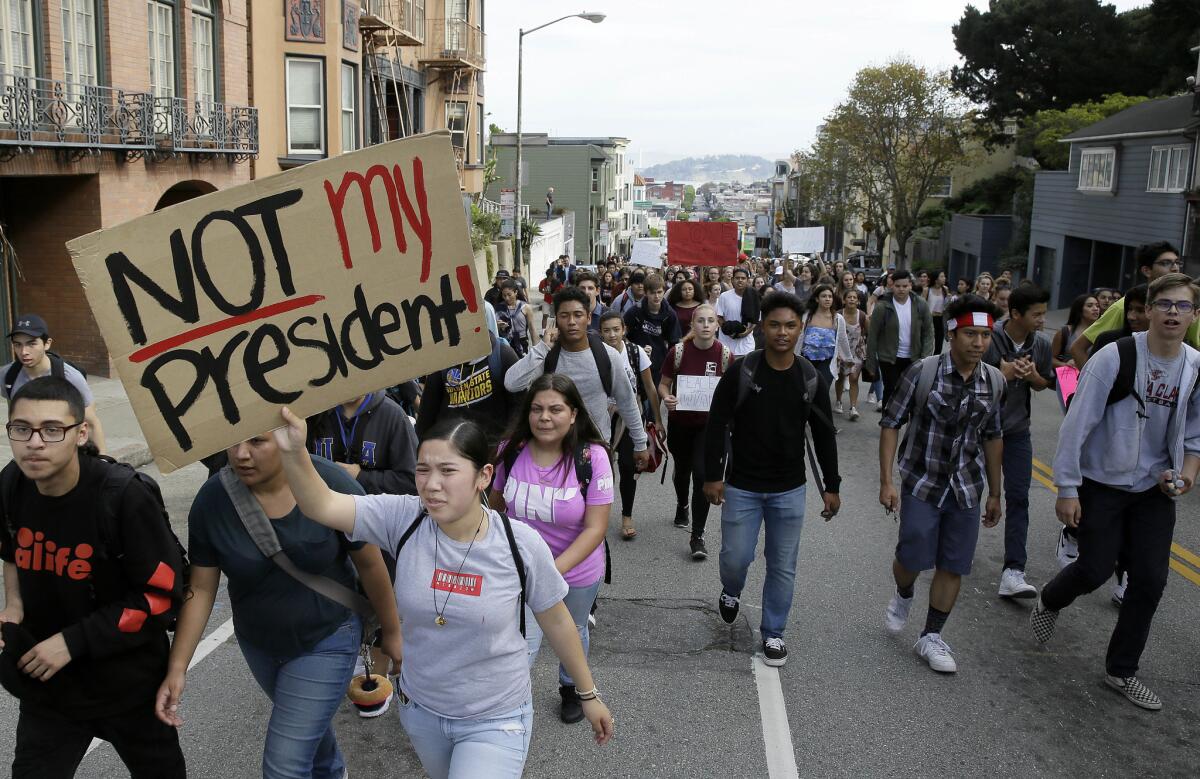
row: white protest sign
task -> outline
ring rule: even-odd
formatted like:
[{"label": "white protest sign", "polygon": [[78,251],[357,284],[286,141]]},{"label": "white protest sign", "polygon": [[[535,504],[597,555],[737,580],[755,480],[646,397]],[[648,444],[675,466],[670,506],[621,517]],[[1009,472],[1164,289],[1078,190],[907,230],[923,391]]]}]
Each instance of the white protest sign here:
[{"label": "white protest sign", "polygon": [[665,242],[660,238],[640,238],[635,240],[632,248],[630,264],[656,268],[661,268],[663,264],[662,255],[666,249]]},{"label": "white protest sign", "polygon": [[697,376],[679,375],[677,379],[676,397],[678,401],[677,410],[682,411],[695,411],[707,413],[710,409],[713,397],[720,377],[716,376]]},{"label": "white protest sign", "polygon": [[782,228],[782,250],[784,254],[800,253],[807,254],[823,252],[825,247],[825,227],[805,227],[803,228]]}]

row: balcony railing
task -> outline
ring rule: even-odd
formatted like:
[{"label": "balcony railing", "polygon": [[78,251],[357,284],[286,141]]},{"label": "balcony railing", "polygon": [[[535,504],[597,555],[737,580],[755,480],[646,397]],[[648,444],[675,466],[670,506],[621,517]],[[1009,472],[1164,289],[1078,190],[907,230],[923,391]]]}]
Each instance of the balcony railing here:
[{"label": "balcony railing", "polygon": [[421,45],[425,39],[425,0],[367,0],[363,3],[360,30],[374,34],[377,44],[387,46],[408,46]]},{"label": "balcony railing", "polygon": [[49,147],[81,154],[103,150],[114,150],[129,158],[153,154],[187,153],[228,155],[242,160],[258,152],[258,116],[256,108],[212,103],[190,103],[180,98],[155,98],[146,92],[133,92],[107,87],[0,73],[0,156]]},{"label": "balcony railing", "polygon": [[485,33],[477,26],[464,19],[446,18],[436,18],[429,21],[426,44],[419,58],[424,63],[456,65],[482,69],[485,63]]}]

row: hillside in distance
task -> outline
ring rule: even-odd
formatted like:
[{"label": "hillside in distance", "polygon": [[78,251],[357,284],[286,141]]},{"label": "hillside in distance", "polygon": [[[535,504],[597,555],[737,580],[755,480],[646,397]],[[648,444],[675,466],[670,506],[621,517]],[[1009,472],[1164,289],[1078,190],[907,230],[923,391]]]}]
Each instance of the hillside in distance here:
[{"label": "hillside in distance", "polygon": [[738,155],[726,154],[686,158],[650,166],[638,172],[643,176],[651,177],[658,181],[666,181],[670,180],[700,183],[711,181],[747,183],[769,179],[774,169],[772,161],[765,158],[753,155]]}]

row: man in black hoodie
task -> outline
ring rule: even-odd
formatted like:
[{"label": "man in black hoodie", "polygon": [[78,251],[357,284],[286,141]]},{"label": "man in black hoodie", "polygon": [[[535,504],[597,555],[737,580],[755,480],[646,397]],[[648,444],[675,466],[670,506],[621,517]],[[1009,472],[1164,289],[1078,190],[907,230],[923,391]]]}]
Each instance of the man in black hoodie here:
[{"label": "man in black hoodie", "polygon": [[492,335],[490,353],[473,361],[449,367],[426,376],[416,427],[418,437],[422,436],[437,423],[448,418],[458,418],[474,421],[482,427],[492,448],[496,447],[506,430],[512,414],[519,404],[520,393],[509,393],[504,386],[504,378],[509,368],[519,360],[509,343]]},{"label": "man in black hoodie", "polygon": [[627,331],[627,340],[639,346],[648,349],[655,386],[660,382],[662,367],[668,349],[680,341],[682,337],[678,317],[665,301],[665,284],[663,278],[655,273],[645,277],[644,285],[645,293],[639,305],[626,311],[623,318]]},{"label": "man in black hoodie", "polygon": [[350,399],[309,421],[309,450],[338,464],[370,494],[416,495],[415,474],[417,437],[411,421],[396,402],[381,391]]},{"label": "man in black hoodie", "polygon": [[5,604],[0,616],[4,650],[0,660],[0,680],[20,701],[12,777],[72,777],[94,737],[112,743],[133,777],[185,777],[185,764],[175,729],[156,719],[153,700],[166,670],[169,645],[165,627],[182,597],[182,560],[155,495],[123,467],[91,456],[83,400],[77,389],[64,379],[46,376],[24,385],[11,399],[7,432],[15,457],[0,478],[5,519],[0,527],[0,558],[4,560]]}]

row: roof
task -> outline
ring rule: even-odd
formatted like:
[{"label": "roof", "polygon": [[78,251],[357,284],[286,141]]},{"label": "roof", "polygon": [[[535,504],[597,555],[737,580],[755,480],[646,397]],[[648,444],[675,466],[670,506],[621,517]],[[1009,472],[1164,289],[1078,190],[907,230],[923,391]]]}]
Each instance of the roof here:
[{"label": "roof", "polygon": [[1060,142],[1075,142],[1089,140],[1101,140],[1135,136],[1178,134],[1200,126],[1200,117],[1193,113],[1193,95],[1179,96],[1146,101],[1064,136]]}]

